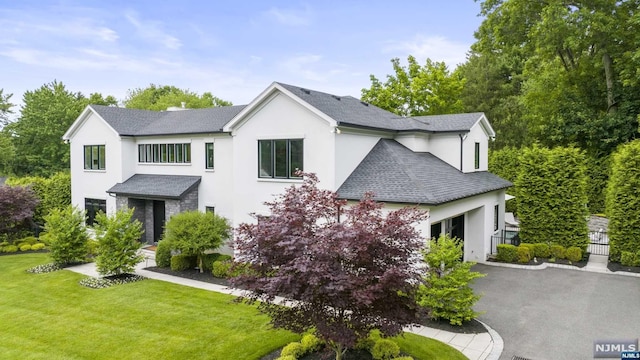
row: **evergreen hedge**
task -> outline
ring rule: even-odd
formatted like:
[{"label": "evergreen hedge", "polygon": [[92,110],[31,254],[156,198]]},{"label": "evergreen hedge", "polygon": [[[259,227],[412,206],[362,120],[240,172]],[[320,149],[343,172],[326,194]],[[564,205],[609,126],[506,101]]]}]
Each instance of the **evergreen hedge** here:
[{"label": "evergreen hedge", "polygon": [[640,140],[635,140],[620,147],[612,155],[611,175],[608,184],[606,195],[606,210],[609,220],[608,232],[610,241],[610,261],[620,262],[622,252],[629,252],[634,253],[640,249],[640,193],[637,189],[640,189]]},{"label": "evergreen hedge", "polygon": [[516,181],[518,214],[520,222],[520,238],[527,243],[556,243],[566,247],[576,246],[585,251],[589,243],[587,221],[588,212],[587,207],[587,182],[585,156],[583,152],[575,148],[567,148],[559,147],[550,149],[535,146],[524,149],[520,158],[520,165]]},{"label": "evergreen hedge", "polygon": [[62,210],[71,204],[71,178],[69,173],[65,172],[59,172],[48,178],[34,176],[14,178],[7,178],[6,184],[12,186],[30,186],[40,201],[35,210],[34,219],[35,222],[41,224],[44,222],[44,218],[51,210],[56,209]]},{"label": "evergreen hedge", "polygon": [[[515,184],[518,174],[518,170],[520,167],[520,160],[519,158],[521,150],[513,147],[507,147],[497,150],[489,150],[488,167],[489,171]],[[509,212],[517,213],[517,204],[515,199],[506,201],[506,211]],[[515,187],[512,186],[506,189],[506,193],[512,195],[516,195]]]}]

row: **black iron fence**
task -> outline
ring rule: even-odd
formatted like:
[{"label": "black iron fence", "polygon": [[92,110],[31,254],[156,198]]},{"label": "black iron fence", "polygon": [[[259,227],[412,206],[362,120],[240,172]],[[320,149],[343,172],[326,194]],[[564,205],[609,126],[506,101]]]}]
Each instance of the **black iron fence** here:
[{"label": "black iron fence", "polygon": [[[599,231],[590,231],[588,236],[590,241],[587,251],[588,252],[594,255],[609,255],[609,239],[606,231],[601,230]],[[497,254],[497,244],[511,244],[517,247],[520,243],[519,228],[511,227],[494,234],[491,238],[491,254]]]}]

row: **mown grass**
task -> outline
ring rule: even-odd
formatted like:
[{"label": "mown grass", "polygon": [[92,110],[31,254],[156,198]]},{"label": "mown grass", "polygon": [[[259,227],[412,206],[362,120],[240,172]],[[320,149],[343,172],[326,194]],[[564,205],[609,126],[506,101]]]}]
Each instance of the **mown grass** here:
[{"label": "mown grass", "polygon": [[[33,266],[48,262],[47,254],[23,254],[0,257],[0,318],[2,322],[0,340],[0,358],[9,359],[257,359],[290,342],[298,340],[299,336],[286,331],[271,329],[268,318],[253,307],[232,302],[235,297],[159,281],[148,280],[98,290],[82,287],[78,283],[83,276],[66,270],[43,274],[29,274],[24,271]],[[465,359],[463,355],[456,350],[435,340],[407,334],[405,338],[397,340],[404,350],[419,359]]]}]

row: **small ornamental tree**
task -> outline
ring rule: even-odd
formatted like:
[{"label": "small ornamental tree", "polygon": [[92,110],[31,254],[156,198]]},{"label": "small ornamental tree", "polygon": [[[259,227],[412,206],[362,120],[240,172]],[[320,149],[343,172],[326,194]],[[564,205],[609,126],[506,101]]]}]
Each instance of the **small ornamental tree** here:
[{"label": "small ornamental tree", "polygon": [[211,212],[187,211],[172,216],[166,224],[164,238],[162,241],[166,241],[170,243],[172,248],[180,251],[184,254],[193,255],[197,256],[200,271],[202,274],[204,267],[203,258],[205,251],[216,249],[231,237],[231,227],[226,219]]},{"label": "small ornamental tree", "polygon": [[[338,199],[335,192],[318,189],[316,175],[300,173],[304,178],[302,185],[290,187],[274,201],[266,203],[271,212],[271,216],[258,218],[257,224],[242,224],[238,227],[235,247],[237,260],[248,263],[250,270],[231,280],[233,285],[249,290],[241,300],[251,302],[260,301],[257,308],[270,316],[272,326],[300,333],[315,328],[317,336],[326,342],[336,353],[336,359],[341,359],[346,350],[354,347],[359,339],[366,338],[371,330],[378,328],[385,337],[400,334],[404,326],[414,323],[419,309],[415,299],[418,284],[422,281],[420,271],[416,265],[419,261],[419,252],[423,245],[421,235],[413,225],[417,222],[426,219],[426,213],[415,208],[404,208],[383,214],[381,203],[376,203],[369,193],[359,202],[347,207],[345,201]],[[288,307],[278,304],[277,295],[292,300]]]},{"label": "small ornamental tree", "polygon": [[610,241],[610,261],[621,262],[622,252],[636,253],[640,251],[640,195],[638,191],[640,187],[640,140],[636,140],[620,147],[612,156],[612,169],[606,193],[606,211],[609,218],[608,230]]},{"label": "small ornamental tree", "polygon": [[98,242],[98,255],[96,259],[97,272],[102,275],[118,275],[130,273],[134,271],[136,265],[145,258],[137,252],[142,246],[140,239],[143,232],[141,223],[137,220],[131,221],[133,214],[133,209],[117,211],[114,215],[110,216],[100,212],[96,215],[96,222],[94,228]]},{"label": "small ornamental tree", "polygon": [[88,252],[88,237],[84,223],[84,212],[70,205],[63,209],[53,209],[49,214],[44,217],[45,222],[44,233],[40,236],[43,241],[49,245],[51,259],[58,265],[64,265],[82,262],[85,260]]},{"label": "small ornamental tree", "polygon": [[33,217],[35,209],[38,203],[36,196],[33,190],[29,187],[11,186],[4,185],[0,187],[0,234],[5,233],[12,233],[19,230],[22,227]]},{"label": "small ornamental tree", "polygon": [[481,297],[475,294],[470,285],[475,279],[486,276],[478,272],[470,271],[474,263],[461,261],[463,244],[458,239],[452,239],[447,235],[441,235],[437,241],[431,241],[429,250],[424,252],[424,259],[428,266],[427,273],[425,277],[425,284],[420,286],[418,302],[421,306],[430,309],[430,316],[435,319],[443,318],[448,320],[453,325],[462,325],[463,322],[473,320],[478,314],[472,308]]}]

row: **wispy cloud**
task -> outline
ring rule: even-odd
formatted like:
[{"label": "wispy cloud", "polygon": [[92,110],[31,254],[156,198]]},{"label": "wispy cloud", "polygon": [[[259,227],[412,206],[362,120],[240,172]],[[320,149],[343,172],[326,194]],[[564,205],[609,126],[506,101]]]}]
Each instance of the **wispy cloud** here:
[{"label": "wispy cloud", "polygon": [[321,82],[323,83],[331,81],[337,76],[342,75],[346,73],[346,65],[324,60],[323,56],[316,54],[303,54],[291,57],[282,61],[280,66],[281,70],[295,76],[296,77],[315,82]]},{"label": "wispy cloud", "polygon": [[404,55],[412,55],[420,61],[424,61],[428,58],[434,61],[444,61],[450,68],[454,68],[459,64],[464,63],[466,59],[466,55],[470,48],[470,45],[451,41],[442,36],[432,36],[417,35],[412,40],[398,41],[392,41],[387,43],[382,50],[386,53],[391,53],[404,52]]},{"label": "wispy cloud", "polygon": [[129,11],[124,15],[130,24],[134,26],[138,35],[143,38],[149,40],[159,43],[165,47],[173,50],[177,50],[182,46],[182,42],[178,38],[167,33],[162,29],[163,25],[161,22],[155,21],[144,21],[139,18],[137,13],[133,11]]},{"label": "wispy cloud", "polygon": [[312,13],[310,8],[307,5],[304,9],[300,10],[296,9],[292,9],[272,8],[265,12],[265,14],[268,18],[273,20],[280,24],[288,26],[309,26],[312,22]]}]

